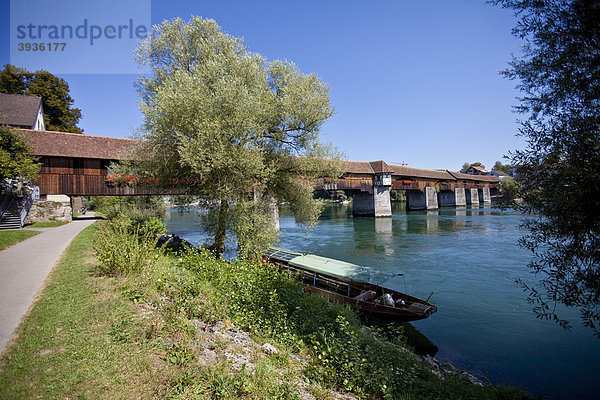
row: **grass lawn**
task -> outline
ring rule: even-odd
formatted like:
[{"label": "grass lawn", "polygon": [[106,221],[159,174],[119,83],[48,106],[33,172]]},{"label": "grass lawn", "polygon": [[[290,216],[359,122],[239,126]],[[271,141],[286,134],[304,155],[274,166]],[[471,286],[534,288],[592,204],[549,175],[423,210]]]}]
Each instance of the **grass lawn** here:
[{"label": "grass lawn", "polygon": [[41,233],[40,231],[20,230],[6,230],[4,231],[0,231],[0,250],[2,250],[13,245],[31,237]]},{"label": "grass lawn", "polygon": [[163,397],[165,393],[159,388],[167,386],[163,374],[169,369],[160,358],[154,354],[152,341],[134,339],[143,336],[143,332],[137,332],[143,318],[136,314],[134,305],[117,288],[119,279],[99,276],[95,273],[95,260],[92,247],[92,235],[96,228],[93,224],[75,238],[49,277],[41,296],[17,331],[17,339],[0,360],[0,399],[148,398]]},{"label": "grass lawn", "polygon": [[31,228],[45,228],[58,227],[66,224],[70,222],[60,221],[47,221],[45,222],[38,222],[26,225],[26,227]]}]

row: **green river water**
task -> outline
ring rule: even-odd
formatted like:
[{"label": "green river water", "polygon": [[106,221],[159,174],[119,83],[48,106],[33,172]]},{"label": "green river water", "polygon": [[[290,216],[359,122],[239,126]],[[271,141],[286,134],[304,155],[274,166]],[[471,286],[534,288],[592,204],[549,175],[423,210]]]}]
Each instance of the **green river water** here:
[{"label": "green river water", "polygon": [[[438,312],[427,319],[412,324],[440,348],[437,357],[492,383],[519,386],[534,394],[550,398],[573,399],[600,399],[600,371],[597,366],[600,353],[600,340],[593,337],[591,332],[581,327],[576,311],[566,310],[564,315],[571,318],[573,329],[565,331],[553,322],[536,319],[526,301],[526,295],[514,281],[519,278],[532,283],[536,278],[525,268],[530,257],[527,251],[517,246],[517,240],[523,233],[517,228],[523,216],[515,212],[502,211],[492,206],[470,208],[444,208],[434,211],[406,211],[401,203],[393,203],[393,218],[353,218],[351,205],[326,205],[320,224],[307,235],[284,207],[280,209],[280,247],[312,253],[374,268],[387,274],[374,276],[373,281],[403,292],[425,299],[433,292],[430,302],[438,306]],[[197,227],[197,210],[184,213],[170,211],[166,224],[170,231],[195,244],[207,238]],[[389,277],[400,272],[404,277]]]}]

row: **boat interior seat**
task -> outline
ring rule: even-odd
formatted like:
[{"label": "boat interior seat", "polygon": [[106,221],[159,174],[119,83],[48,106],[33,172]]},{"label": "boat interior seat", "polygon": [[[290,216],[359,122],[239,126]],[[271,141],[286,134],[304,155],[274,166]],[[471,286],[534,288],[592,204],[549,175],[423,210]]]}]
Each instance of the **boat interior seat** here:
[{"label": "boat interior seat", "polygon": [[376,292],[371,290],[367,290],[369,291],[365,291],[358,295],[352,298],[353,300],[364,301],[370,301],[376,296]]}]

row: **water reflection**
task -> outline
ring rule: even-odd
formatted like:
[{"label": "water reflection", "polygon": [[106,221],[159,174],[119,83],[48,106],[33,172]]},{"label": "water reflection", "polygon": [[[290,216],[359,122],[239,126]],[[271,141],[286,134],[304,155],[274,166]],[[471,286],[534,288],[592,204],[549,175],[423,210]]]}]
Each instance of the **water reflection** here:
[{"label": "water reflection", "polygon": [[475,216],[486,215],[492,215],[492,206],[489,204],[483,204],[479,206],[472,208],[471,209],[467,211],[467,215]]},{"label": "water reflection", "polygon": [[[352,205],[351,201],[346,203],[330,203],[326,204],[319,218],[320,220],[341,219],[346,219],[349,215],[352,216]],[[291,216],[291,214],[288,207],[284,207],[283,210],[285,210],[283,216]],[[280,209],[280,217],[282,216]]]},{"label": "water reflection", "polygon": [[388,217],[384,218],[374,218],[374,225],[375,233],[378,234],[382,234],[391,235],[392,233],[392,219],[391,217]]}]

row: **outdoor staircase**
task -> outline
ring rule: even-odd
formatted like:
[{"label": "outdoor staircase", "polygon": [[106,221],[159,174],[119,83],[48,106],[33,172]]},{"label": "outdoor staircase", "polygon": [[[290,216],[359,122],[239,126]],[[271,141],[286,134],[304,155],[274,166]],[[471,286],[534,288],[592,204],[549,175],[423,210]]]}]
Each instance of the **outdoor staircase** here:
[{"label": "outdoor staircase", "polygon": [[26,192],[28,194],[20,196],[13,193],[12,187],[8,186],[2,194],[2,201],[0,205],[0,230],[9,229],[18,229],[22,228],[25,220],[35,200],[39,200],[39,189],[37,186]]},{"label": "outdoor staircase", "polygon": [[7,210],[0,221],[0,229],[17,229],[22,228],[21,221],[20,213],[11,210]]}]

